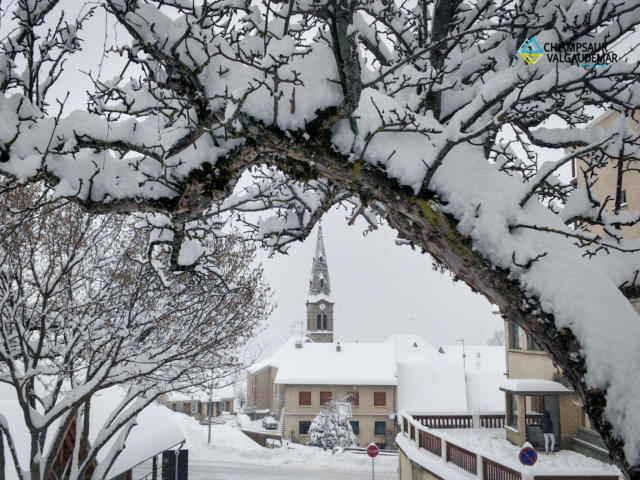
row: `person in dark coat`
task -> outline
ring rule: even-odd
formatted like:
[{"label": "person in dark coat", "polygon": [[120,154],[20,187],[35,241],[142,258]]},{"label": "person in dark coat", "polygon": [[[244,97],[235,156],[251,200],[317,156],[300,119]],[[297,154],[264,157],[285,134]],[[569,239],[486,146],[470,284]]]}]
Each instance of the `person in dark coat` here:
[{"label": "person in dark coat", "polygon": [[554,425],[548,410],[544,410],[542,418],[539,425],[541,429],[544,436],[545,444],[545,452],[548,454],[553,453],[555,445]]}]

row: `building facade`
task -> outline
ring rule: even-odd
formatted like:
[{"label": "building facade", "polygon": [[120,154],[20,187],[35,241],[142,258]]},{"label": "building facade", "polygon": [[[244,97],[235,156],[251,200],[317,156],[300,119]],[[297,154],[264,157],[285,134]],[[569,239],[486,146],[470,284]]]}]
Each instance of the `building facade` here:
[{"label": "building facade", "polygon": [[[212,390],[211,395],[204,391],[184,392],[173,392],[166,394],[162,397],[161,402],[173,411],[187,414],[199,420],[205,419],[208,415],[208,408],[212,409],[211,416],[217,416],[235,413],[235,405],[236,397],[233,385],[229,385]],[[207,407],[210,402],[212,407]]]},{"label": "building facade", "polygon": [[397,400],[397,391],[395,385],[377,385],[373,386],[359,385],[352,386],[342,385],[286,385],[285,390],[285,417],[284,426],[285,436],[298,443],[307,443],[309,429],[316,415],[322,408],[326,408],[329,401],[346,399],[351,405],[352,414],[349,421],[359,446],[366,446],[373,442],[383,449],[393,445],[395,434],[393,416],[389,414],[396,411],[395,406]]},{"label": "building facade", "polygon": [[[572,183],[578,189],[586,190],[588,181],[590,185],[590,189],[604,205],[606,211],[610,214],[628,212],[637,214],[640,210],[640,171],[637,166],[638,159],[627,157],[623,152],[621,158],[609,158],[599,161],[596,168],[589,168],[589,164],[585,160],[579,159],[574,159],[571,166],[572,172]],[[624,120],[620,118],[622,114],[612,110],[595,120],[589,127],[609,128],[613,122],[624,121],[635,134],[640,134],[640,123],[630,115]],[[628,240],[640,237],[640,223],[628,226],[622,226],[619,231],[624,239]],[[584,227],[594,233],[604,233],[600,227],[586,226]]]},{"label": "building facade", "polygon": [[588,417],[585,413],[582,400],[571,388],[551,359],[524,330],[512,321],[505,321],[505,348],[508,380],[500,388],[505,392],[506,438],[515,445],[521,446],[528,441],[536,448],[544,450],[544,442],[541,430],[538,426],[544,410],[549,411],[553,421],[556,440],[556,448],[574,450],[602,461],[610,462],[608,452],[599,434],[592,429]]}]

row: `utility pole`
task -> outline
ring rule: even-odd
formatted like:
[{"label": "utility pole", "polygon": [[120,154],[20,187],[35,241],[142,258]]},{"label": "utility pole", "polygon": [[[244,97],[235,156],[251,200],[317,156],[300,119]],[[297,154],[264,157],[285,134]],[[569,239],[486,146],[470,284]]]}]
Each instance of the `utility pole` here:
[{"label": "utility pole", "polygon": [[209,384],[209,396],[207,404],[208,426],[208,445],[212,444],[211,443],[211,432],[212,424],[211,426],[212,418],[213,403],[212,392],[212,388],[213,390],[212,384]]},{"label": "utility pole", "polygon": [[468,385],[466,373],[466,358],[465,345],[464,338],[457,340],[462,343],[462,348],[463,370],[463,374],[465,386],[465,397],[467,409],[469,408],[469,400]]}]

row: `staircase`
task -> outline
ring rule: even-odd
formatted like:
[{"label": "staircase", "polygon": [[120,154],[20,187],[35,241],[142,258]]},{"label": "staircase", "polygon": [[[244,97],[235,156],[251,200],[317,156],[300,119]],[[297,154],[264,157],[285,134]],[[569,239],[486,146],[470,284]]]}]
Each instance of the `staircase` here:
[{"label": "staircase", "polygon": [[576,437],[573,438],[573,442],[572,449],[587,456],[591,457],[606,463],[610,463],[612,462],[609,456],[606,446],[598,433],[592,430],[584,428],[580,428]]},{"label": "staircase", "polygon": [[278,426],[277,430],[283,440],[285,439],[285,410],[284,405],[281,409]]}]

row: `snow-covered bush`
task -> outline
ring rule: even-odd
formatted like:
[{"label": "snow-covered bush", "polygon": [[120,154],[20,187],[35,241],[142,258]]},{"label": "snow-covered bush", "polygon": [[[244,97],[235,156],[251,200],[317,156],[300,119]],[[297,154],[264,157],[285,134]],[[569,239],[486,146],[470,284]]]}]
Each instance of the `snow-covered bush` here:
[{"label": "snow-covered bush", "polygon": [[241,428],[247,427],[251,425],[251,420],[249,416],[245,414],[241,413],[238,413],[236,417],[236,422]]},{"label": "snow-covered bush", "polygon": [[356,445],[356,439],[350,423],[347,418],[341,417],[335,407],[331,406],[329,408],[321,409],[310,426],[308,434],[309,436],[307,444],[310,446],[316,446],[331,450],[338,449],[342,449]]}]

